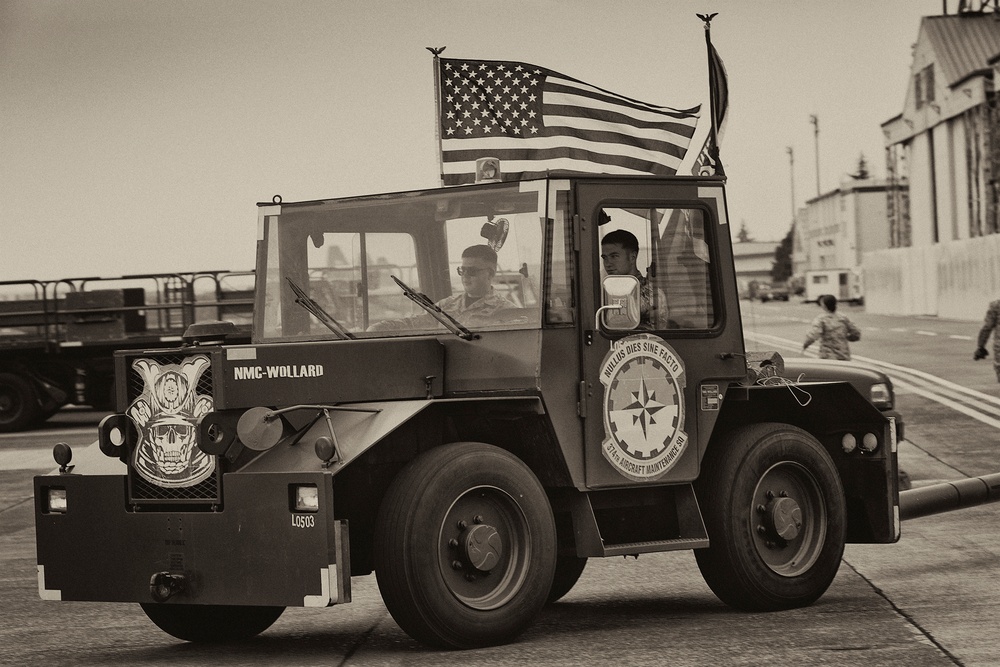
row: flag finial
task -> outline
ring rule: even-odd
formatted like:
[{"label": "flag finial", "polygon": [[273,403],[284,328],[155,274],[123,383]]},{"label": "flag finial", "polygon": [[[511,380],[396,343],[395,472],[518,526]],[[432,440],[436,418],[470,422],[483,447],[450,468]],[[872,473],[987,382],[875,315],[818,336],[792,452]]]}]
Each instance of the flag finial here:
[{"label": "flag finial", "polygon": [[440,55],[446,48],[446,46],[442,46],[440,47],[424,47],[429,51],[436,57]]}]

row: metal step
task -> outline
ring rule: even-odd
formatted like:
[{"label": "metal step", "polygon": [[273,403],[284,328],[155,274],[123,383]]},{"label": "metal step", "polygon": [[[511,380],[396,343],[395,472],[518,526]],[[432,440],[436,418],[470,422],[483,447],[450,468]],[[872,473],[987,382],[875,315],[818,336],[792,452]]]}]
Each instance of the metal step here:
[{"label": "metal step", "polygon": [[603,550],[605,556],[626,555],[692,549],[705,548],[709,547],[709,539],[705,538],[679,538],[655,541],[615,544],[605,544]]}]

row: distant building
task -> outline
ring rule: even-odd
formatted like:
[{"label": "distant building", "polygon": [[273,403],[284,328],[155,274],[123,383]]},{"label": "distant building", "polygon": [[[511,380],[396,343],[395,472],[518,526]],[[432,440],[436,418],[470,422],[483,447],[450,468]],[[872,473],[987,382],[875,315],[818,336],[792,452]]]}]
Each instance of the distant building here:
[{"label": "distant building", "polygon": [[741,297],[748,297],[751,282],[764,283],[772,283],[771,270],[775,260],[775,250],[781,243],[777,241],[770,242],[745,241],[733,243],[734,263],[739,293]]},{"label": "distant building", "polygon": [[863,252],[889,248],[887,193],[890,186],[885,179],[862,178],[850,178],[835,189],[811,199],[798,212],[796,219],[795,245],[793,255],[793,274],[802,277],[807,271],[833,268],[854,269],[861,267]]},{"label": "distant building", "polygon": [[[913,52],[910,81],[902,113],[883,123],[889,186],[888,208],[890,249],[865,253],[866,305],[873,313],[926,314],[965,319],[979,319],[989,301],[1000,295],[1000,111],[994,82],[1000,70],[1000,14],[980,11],[965,11],[959,14],[923,17]],[[908,184],[908,196],[901,196],[903,184]]]}]

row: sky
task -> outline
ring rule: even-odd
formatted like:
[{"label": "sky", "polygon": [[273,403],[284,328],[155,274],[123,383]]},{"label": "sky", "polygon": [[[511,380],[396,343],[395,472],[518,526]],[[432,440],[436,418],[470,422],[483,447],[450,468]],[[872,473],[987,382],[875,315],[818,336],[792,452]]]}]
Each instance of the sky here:
[{"label": "sky", "polygon": [[754,240],[779,242],[791,227],[794,209],[845,180],[863,154],[874,177],[885,176],[882,123],[902,112],[921,16],[942,14],[943,0],[753,0],[617,0],[510,0],[501,3],[476,0],[0,0],[0,281],[253,268],[258,202],[307,200],[440,186],[431,47],[447,46],[444,57],[525,61],[649,103],[684,108],[708,102],[707,63],[703,25],[695,13],[717,12],[710,33],[727,69],[731,103],[721,144],[733,234],[744,224]]}]

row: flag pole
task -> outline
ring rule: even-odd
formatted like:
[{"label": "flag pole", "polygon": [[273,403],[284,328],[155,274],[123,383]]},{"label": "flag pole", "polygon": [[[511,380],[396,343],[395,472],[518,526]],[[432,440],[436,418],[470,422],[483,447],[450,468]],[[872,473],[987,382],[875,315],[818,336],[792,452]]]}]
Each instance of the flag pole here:
[{"label": "flag pole", "polygon": [[717,100],[715,99],[718,88],[717,73],[714,65],[713,50],[710,31],[712,19],[719,13],[710,14],[696,14],[704,23],[708,61],[709,87],[709,99],[710,129],[708,155],[714,165],[716,175],[725,177],[725,172],[719,154],[718,133]]},{"label": "flag pole", "polygon": [[437,161],[439,162],[440,182],[443,187],[444,185],[443,146],[440,128],[441,122],[440,70],[439,55],[447,48],[443,46],[438,48],[430,47],[424,47],[433,54],[434,89],[435,105],[435,136],[437,143]]}]

